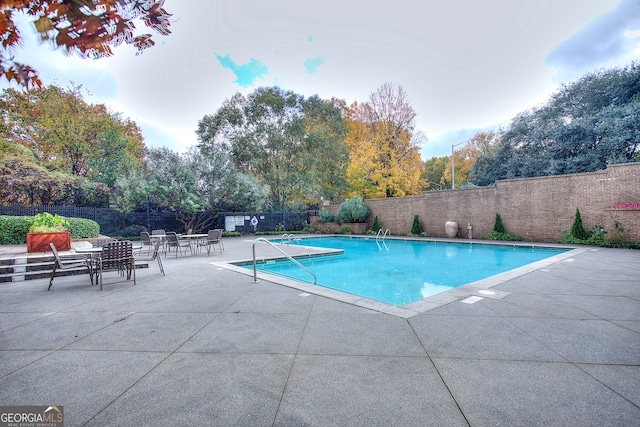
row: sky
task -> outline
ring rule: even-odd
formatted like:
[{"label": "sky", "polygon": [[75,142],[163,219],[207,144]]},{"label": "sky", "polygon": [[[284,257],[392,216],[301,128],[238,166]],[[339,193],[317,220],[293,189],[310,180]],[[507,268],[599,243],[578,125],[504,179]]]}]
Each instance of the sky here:
[{"label": "sky", "polygon": [[[164,8],[173,15],[170,36],[152,33],[156,44],[139,55],[131,45],[117,48],[113,57],[97,60],[68,56],[46,44],[39,44],[31,23],[25,17],[17,23],[23,36],[23,47],[15,52],[15,61],[26,63],[37,69],[43,82],[64,87],[82,85],[87,103],[106,104],[110,110],[136,122],[142,129],[148,147],[167,147],[180,153],[198,142],[195,131],[202,117],[215,114],[224,101],[238,92],[246,95],[263,86],[276,86],[308,97],[317,94],[323,99],[340,98],[348,103],[367,101],[373,92],[387,82],[403,89],[417,114],[416,128],[428,137],[421,149],[422,159],[450,155],[453,144],[461,144],[480,131],[504,128],[517,114],[545,103],[561,84],[574,82],[587,72],[629,64],[640,57],[640,0],[456,0],[336,1],[308,2],[296,0],[165,0]],[[150,32],[141,22],[137,33]],[[10,86],[3,78],[0,89]]]}]

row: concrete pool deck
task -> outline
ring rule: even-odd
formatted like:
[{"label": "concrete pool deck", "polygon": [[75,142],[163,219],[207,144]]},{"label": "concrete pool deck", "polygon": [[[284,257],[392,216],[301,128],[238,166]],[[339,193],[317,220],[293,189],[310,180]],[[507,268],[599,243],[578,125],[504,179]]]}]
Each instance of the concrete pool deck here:
[{"label": "concrete pool deck", "polygon": [[[393,313],[286,286],[224,268],[220,263],[251,258],[252,238],[224,238],[225,253],[162,258],[167,275],[163,277],[154,263],[137,271],[137,286],[114,273],[105,275],[104,290],[89,285],[88,276],[56,277],[53,291],[47,292],[48,279],[0,283],[0,405],[63,405],[66,425],[222,425],[259,426],[396,425],[400,426],[585,425],[640,425],[640,251],[583,247],[564,258],[502,279],[484,288],[496,293],[459,297],[415,313]],[[258,245],[259,257],[270,255],[268,246]]]}]

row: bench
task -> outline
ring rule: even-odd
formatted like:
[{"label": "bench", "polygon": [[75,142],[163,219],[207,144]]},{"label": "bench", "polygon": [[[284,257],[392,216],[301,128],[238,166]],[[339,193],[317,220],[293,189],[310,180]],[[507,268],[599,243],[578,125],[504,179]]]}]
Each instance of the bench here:
[{"label": "bench", "polygon": [[[50,278],[52,273],[55,260],[51,255],[51,257],[45,256],[46,257],[18,258],[0,260],[0,283],[13,282],[46,278]],[[56,277],[63,276],[81,274],[86,274],[86,268],[68,268],[70,269],[56,271]],[[136,268],[147,268],[149,263],[140,262],[136,262]],[[70,257],[61,256],[63,260]]]}]

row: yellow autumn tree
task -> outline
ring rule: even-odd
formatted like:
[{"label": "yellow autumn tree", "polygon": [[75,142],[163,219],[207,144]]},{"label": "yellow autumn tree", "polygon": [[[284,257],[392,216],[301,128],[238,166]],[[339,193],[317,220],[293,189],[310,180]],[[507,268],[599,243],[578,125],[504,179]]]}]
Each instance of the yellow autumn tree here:
[{"label": "yellow autumn tree", "polygon": [[410,105],[406,94],[401,87],[396,88],[388,82],[371,95],[369,101],[361,104],[355,103],[344,109],[348,130],[345,140],[350,149],[350,159],[347,171],[347,179],[349,187],[349,195],[361,194],[369,198],[400,197],[419,193],[423,185],[420,177],[423,167],[420,152],[421,134],[415,132],[415,121],[416,113]]},{"label": "yellow autumn tree", "polygon": [[[472,167],[479,155],[487,151],[496,141],[496,134],[492,131],[487,132],[479,132],[462,147],[454,151],[454,159],[455,187],[457,188],[467,183]],[[443,176],[440,183],[451,188],[452,180],[452,172],[451,157],[445,168]]]}]

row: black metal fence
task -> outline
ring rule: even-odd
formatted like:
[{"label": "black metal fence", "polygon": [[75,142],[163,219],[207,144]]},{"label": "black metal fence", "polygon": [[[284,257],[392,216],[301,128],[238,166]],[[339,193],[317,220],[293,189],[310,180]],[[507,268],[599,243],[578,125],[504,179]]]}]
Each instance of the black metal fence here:
[{"label": "black metal fence", "polygon": [[[0,206],[0,215],[23,216],[32,216],[41,212],[47,212],[66,217],[91,219],[100,225],[100,233],[104,235],[130,237],[139,236],[140,231],[150,231],[154,229],[163,229],[169,231],[184,232],[182,224],[177,220],[175,212],[164,210],[139,211],[126,213],[106,208],[47,205],[36,205],[32,206],[18,205]],[[215,227],[230,231],[237,231],[243,234],[249,234],[255,231],[291,231],[302,230],[309,222],[309,217],[313,212],[306,211],[302,212],[284,212],[262,213],[240,212],[220,212],[215,221]],[[204,233],[207,230],[195,230]]]},{"label": "black metal fence", "polygon": [[240,212],[221,212],[216,219],[215,228],[221,228],[228,231],[231,230],[237,231],[243,234],[249,234],[254,232],[283,231],[297,231],[302,230],[308,225],[310,221],[309,217],[315,213],[315,211],[305,211],[301,212],[272,212],[262,213]]}]

